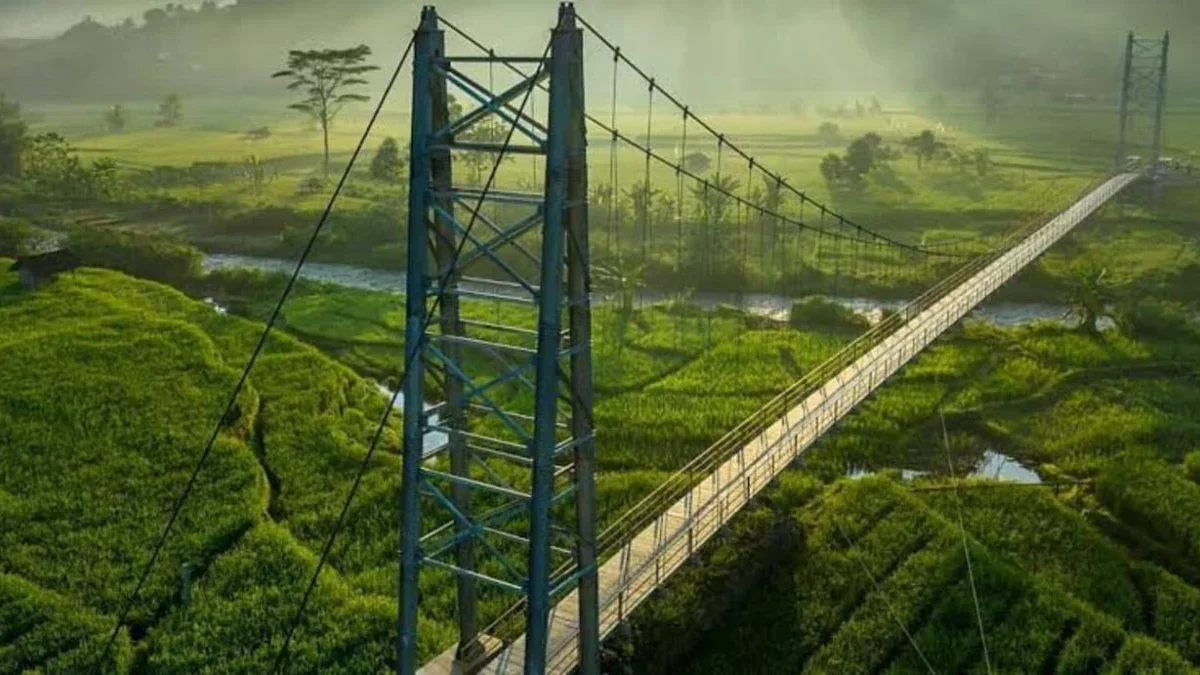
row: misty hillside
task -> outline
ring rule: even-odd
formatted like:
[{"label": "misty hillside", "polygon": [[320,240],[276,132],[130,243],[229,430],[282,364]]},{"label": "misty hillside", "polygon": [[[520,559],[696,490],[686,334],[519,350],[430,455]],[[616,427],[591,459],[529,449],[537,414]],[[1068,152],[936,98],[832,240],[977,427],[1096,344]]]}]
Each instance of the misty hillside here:
[{"label": "misty hillside", "polygon": [[[663,0],[653,3],[609,0],[579,3],[582,11],[626,46],[645,55],[650,66],[687,95],[710,97],[718,87],[733,86],[735,95],[820,90],[978,87],[981,78],[1021,75],[1032,70],[1053,74],[1066,87],[1100,93],[1113,91],[1122,37],[1130,27],[1154,35],[1169,27],[1176,31],[1174,91],[1190,90],[1200,37],[1200,5],[1172,0],[1059,0],[1050,4],[1033,0]],[[389,63],[403,46],[422,3],[372,0],[240,0],[232,5],[208,1],[141,12],[139,3],[111,3],[92,20],[78,3],[43,9],[27,2],[0,11],[0,24],[15,18],[28,25],[28,36],[11,27],[0,45],[0,89],[25,99],[111,100],[159,96],[167,90],[190,94],[245,93],[272,88],[268,79],[287,49],[367,43],[375,49],[379,63]],[[439,8],[501,49],[535,49],[554,17],[554,0],[514,0],[498,3],[473,0],[446,0]],[[45,31],[49,21],[72,26],[55,38],[22,39]],[[121,21],[116,18],[123,9],[135,15]]]}]

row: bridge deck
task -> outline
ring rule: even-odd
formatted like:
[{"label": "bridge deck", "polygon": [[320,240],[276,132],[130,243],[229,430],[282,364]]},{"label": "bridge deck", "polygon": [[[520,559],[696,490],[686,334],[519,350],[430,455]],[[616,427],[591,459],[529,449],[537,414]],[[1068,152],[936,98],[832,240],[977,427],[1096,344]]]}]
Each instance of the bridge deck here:
[{"label": "bridge deck", "polygon": [[[605,637],[674,571],[815,441],[887,379],[988,296],[1094,212],[1142,175],[1135,172],[1113,177],[910,320],[796,406],[675,503],[600,567],[601,631]],[[577,665],[578,598],[574,592],[563,598],[553,609],[547,673],[571,673]],[[523,637],[513,642],[481,672],[498,675],[523,673],[525,643]],[[425,675],[456,673],[452,649],[421,669]]]}]

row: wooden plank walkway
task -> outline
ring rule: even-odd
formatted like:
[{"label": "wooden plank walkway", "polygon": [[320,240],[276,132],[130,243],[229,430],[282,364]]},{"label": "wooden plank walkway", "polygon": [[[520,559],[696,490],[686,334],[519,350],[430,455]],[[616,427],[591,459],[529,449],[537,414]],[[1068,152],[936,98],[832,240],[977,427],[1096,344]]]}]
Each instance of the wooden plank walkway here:
[{"label": "wooden plank walkway", "polygon": [[[812,444],[898,370],[981,303],[988,296],[1142,175],[1130,172],[1113,177],[910,320],[830,380],[750,442],[628,542],[617,554],[602,564],[599,573],[602,637],[607,635],[774,478],[793,463]],[[578,599],[572,591],[552,611],[547,672],[566,675],[577,667]],[[525,645],[523,637],[508,645],[482,672],[492,675],[511,675],[523,672]],[[450,675],[456,672],[453,648],[420,670],[423,675]]]}]

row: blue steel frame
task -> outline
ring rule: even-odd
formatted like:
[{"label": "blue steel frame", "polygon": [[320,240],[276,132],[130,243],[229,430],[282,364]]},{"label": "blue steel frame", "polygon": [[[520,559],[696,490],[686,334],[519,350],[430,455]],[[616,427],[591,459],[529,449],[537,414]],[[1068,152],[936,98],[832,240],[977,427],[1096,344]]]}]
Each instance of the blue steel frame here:
[{"label": "blue steel frame", "polygon": [[1118,170],[1125,166],[1136,121],[1140,117],[1150,116],[1152,125],[1149,138],[1133,145],[1137,147],[1147,147],[1151,153],[1150,162],[1154,163],[1162,158],[1163,132],[1167,98],[1167,80],[1170,36],[1168,31],[1162,38],[1140,39],[1131,31],[1127,37],[1123,66],[1123,73],[1119,109],[1119,129],[1116,165]]},{"label": "blue steel frame", "polygon": [[[594,432],[592,424],[591,325],[587,198],[587,164],[582,37],[572,4],[562,4],[547,57],[448,57],[436,10],[425,6],[415,41],[408,234],[402,490],[400,616],[398,672],[416,673],[418,586],[421,567],[446,569],[456,577],[460,639],[457,660],[469,667],[484,651],[476,612],[480,584],[525,598],[526,674],[544,673],[547,656],[550,610],[557,595],[579,588],[581,673],[595,675],[599,672],[599,627],[595,543]],[[543,194],[524,194],[455,185],[452,153],[503,151],[546,156],[546,179]],[[456,68],[456,62],[537,62],[538,72],[503,91],[494,93]],[[492,322],[465,319],[459,312],[463,296],[526,307],[537,328],[498,318]],[[492,117],[524,141],[513,145],[459,140],[467,132]],[[514,104],[549,79],[549,114],[545,125]],[[457,119],[449,119],[448,93],[451,86],[479,106]],[[488,267],[485,280],[465,275],[474,266]],[[558,506],[574,501],[570,518]],[[443,525],[424,528],[439,513]]]}]

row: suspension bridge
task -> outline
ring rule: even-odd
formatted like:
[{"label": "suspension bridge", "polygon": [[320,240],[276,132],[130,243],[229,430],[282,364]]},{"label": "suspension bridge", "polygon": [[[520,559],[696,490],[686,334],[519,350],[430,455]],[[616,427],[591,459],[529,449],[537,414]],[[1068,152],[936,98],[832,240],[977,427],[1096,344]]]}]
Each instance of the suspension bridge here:
[{"label": "suspension bridge", "polygon": [[[420,571],[428,566],[450,571],[457,580],[459,644],[418,671],[430,675],[459,672],[597,674],[600,643],[682,564],[818,439],[903,366],[1064,236],[1146,175],[1140,165],[1127,162],[1139,111],[1153,118],[1151,167],[1160,156],[1168,42],[1128,41],[1117,166],[1067,205],[982,248],[908,243],[845,218],[773,173],[683,103],[566,3],[541,56],[502,56],[426,7],[413,42],[413,94],[401,555],[399,671],[415,672]],[[650,265],[654,247],[673,242],[677,275],[721,273],[716,256],[740,256],[741,290],[784,284],[805,247],[788,243],[788,236],[817,240],[814,267],[831,262],[835,290],[843,268],[874,264],[896,268],[938,265],[953,272],[793,385],[686,465],[602,532],[597,527],[595,475],[597,463],[591,352],[592,257],[598,247],[608,259],[633,256]],[[585,106],[584,36],[612,59],[611,113],[606,121]],[[644,137],[620,131],[617,125],[618,72],[623,68],[646,88],[649,112]],[[545,161],[541,192],[497,190],[493,180],[507,153],[538,156]],[[461,315],[461,298],[524,304],[536,317],[536,329],[503,321],[476,324]],[[611,210],[620,167],[619,144],[645,161],[631,196],[635,217],[626,224]],[[483,188],[461,188],[454,178],[454,152],[491,152],[496,162]],[[599,201],[588,185],[588,132],[611,142],[608,193]],[[663,177],[675,187],[675,242],[652,231],[652,196]],[[486,628],[480,626],[478,600],[485,585],[519,596],[512,610]],[[681,127],[670,137],[676,160],[656,149],[652,123],[656,103],[673,109]],[[687,148],[715,144],[716,177],[706,178],[687,165]],[[455,119],[449,113],[449,88],[462,93],[477,107]],[[486,278],[504,291],[481,293],[467,269],[485,260]],[[469,140],[471,128],[494,116],[508,131]],[[479,51],[467,57],[447,54],[446,29]],[[465,63],[488,65],[488,86],[462,71]],[[496,66],[516,75],[515,85],[495,90]],[[685,233],[685,203],[690,193],[699,223]],[[537,92],[548,99],[544,122],[529,103]],[[506,626],[521,625],[524,632],[506,641],[496,637]],[[720,223],[730,220],[741,233],[722,239]],[[727,178],[745,167],[745,184]],[[426,527],[435,511],[444,525]],[[747,231],[760,233],[757,253]],[[785,213],[785,197],[799,206]],[[429,448],[431,433],[444,440]]]},{"label": "suspension bridge", "polygon": [[[878,387],[1044,252],[1136,183],[1160,179],[1168,41],[1128,40],[1121,96],[1118,152],[1115,167],[1069,201],[1029,209],[1035,216],[1003,237],[911,242],[848,218],[787,181],[684,103],[567,3],[541,55],[501,55],[428,6],[380,102],[381,108],[411,56],[412,100],[407,242],[405,366],[392,406],[403,396],[398,669],[399,673],[571,673],[599,675],[601,642],[765,487]],[[666,291],[719,281],[739,299],[753,293],[852,292],[890,275],[911,286],[926,278],[939,279],[673,472],[641,501],[600,529],[597,511],[597,437],[592,345],[593,280],[599,267],[618,267],[632,258]],[[454,580],[458,644],[428,663],[418,663],[422,573],[432,570]],[[384,416],[276,660],[275,672],[286,670],[288,646],[388,419]],[[612,63],[608,114],[589,111],[585,81],[586,47]],[[619,73],[630,73],[648,108],[644,135],[618,128]],[[589,184],[589,136],[608,146],[607,183],[595,188]],[[513,157],[531,161],[533,179],[514,188],[497,186]],[[491,171],[467,185],[455,165],[480,154]],[[157,545],[160,549],[195,481],[194,473]],[[617,202],[622,173],[633,214],[626,220]],[[497,306],[494,320],[463,310],[471,303]],[[654,134],[655,110],[673,120],[669,134]],[[126,608],[126,615],[159,554],[157,548]],[[323,218],[297,266],[297,276],[325,222]],[[1148,119],[1153,132],[1142,147],[1135,140]],[[447,34],[470,52],[450,54]],[[1148,162],[1127,159],[1139,147],[1147,148]],[[510,609],[484,612],[499,597]],[[452,90],[469,104],[456,113]],[[628,284],[617,293],[637,294],[638,285]],[[512,82],[497,86],[497,69]],[[262,340],[279,317],[277,307]]]}]

